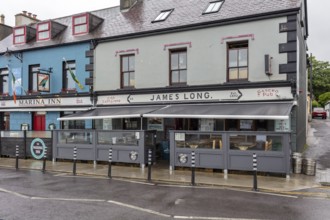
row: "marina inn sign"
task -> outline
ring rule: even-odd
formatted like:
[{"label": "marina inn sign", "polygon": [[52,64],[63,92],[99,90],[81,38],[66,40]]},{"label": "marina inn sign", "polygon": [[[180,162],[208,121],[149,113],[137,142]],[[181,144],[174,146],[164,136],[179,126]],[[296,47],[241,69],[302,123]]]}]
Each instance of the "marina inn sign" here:
[{"label": "marina inn sign", "polygon": [[77,97],[63,98],[59,97],[51,98],[46,98],[26,99],[21,99],[16,101],[16,103],[12,100],[4,100],[0,101],[0,107],[3,108],[32,107],[53,107],[74,106],[78,105],[83,106],[91,106],[92,104],[89,96],[87,97]]}]

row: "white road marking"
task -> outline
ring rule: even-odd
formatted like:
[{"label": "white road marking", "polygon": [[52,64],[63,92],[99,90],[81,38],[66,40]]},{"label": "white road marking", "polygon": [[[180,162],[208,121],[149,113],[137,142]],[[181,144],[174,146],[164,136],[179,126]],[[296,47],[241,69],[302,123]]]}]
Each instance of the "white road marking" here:
[{"label": "white road marking", "polygon": [[120,206],[129,208],[133,209],[147,213],[156,215],[164,217],[168,217],[169,218],[173,216],[165,214],[159,212],[148,209],[143,208],[136,206],[128,204],[115,201],[111,200],[106,201],[109,203],[115,204]]},{"label": "white road marking", "polygon": [[255,219],[239,218],[229,218],[213,217],[203,217],[187,216],[173,216],[173,218],[178,219],[193,219],[208,220],[257,220],[259,219]]},{"label": "white road marking", "polygon": [[30,197],[28,196],[26,196],[16,192],[7,190],[2,188],[0,188],[0,191],[3,192],[17,196],[25,199],[30,199]]},{"label": "white road marking", "polygon": [[68,201],[83,202],[106,202],[106,200],[98,199],[83,199],[67,198],[51,198],[35,197],[31,197],[32,200],[49,200],[64,201]]}]

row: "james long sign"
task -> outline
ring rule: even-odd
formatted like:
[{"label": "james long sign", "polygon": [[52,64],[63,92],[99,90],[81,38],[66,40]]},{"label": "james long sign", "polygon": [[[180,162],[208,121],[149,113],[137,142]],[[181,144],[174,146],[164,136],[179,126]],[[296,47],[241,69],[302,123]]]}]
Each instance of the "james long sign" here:
[{"label": "james long sign", "polygon": [[112,96],[100,96],[98,99],[98,105],[111,105],[126,104],[151,103],[155,103],[196,102],[211,101],[215,102],[238,101],[245,101],[268,100],[289,100],[293,98],[290,87],[276,87],[274,88],[265,88],[243,89],[230,90],[214,91],[199,91],[189,92],[167,93],[141,94],[114,95]]}]

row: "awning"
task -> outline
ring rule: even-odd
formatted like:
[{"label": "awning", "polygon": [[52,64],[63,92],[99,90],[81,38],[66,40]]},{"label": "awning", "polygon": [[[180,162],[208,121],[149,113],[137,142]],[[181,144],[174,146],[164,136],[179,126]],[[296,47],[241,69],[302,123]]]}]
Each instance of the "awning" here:
[{"label": "awning", "polygon": [[231,103],[201,104],[186,104],[170,105],[164,108],[160,109],[154,111],[143,115],[144,117],[177,118],[193,118],[226,119],[261,119],[280,120],[289,119],[289,115],[294,104],[293,102],[270,102],[268,103]]},{"label": "awning", "polygon": [[117,118],[135,118],[142,117],[143,115],[165,107],[164,105],[152,106],[144,105],[146,106],[121,106],[111,107],[97,108],[82,112],[80,112],[70,115],[59,118],[57,120],[61,121],[68,120],[79,120],[96,119]]}]

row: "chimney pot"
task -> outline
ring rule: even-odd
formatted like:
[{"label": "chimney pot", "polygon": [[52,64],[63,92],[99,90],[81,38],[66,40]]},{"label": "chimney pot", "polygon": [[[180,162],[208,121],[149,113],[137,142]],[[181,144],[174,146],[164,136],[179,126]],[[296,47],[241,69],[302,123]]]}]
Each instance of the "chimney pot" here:
[{"label": "chimney pot", "polygon": [[35,14],[33,14],[33,18],[36,19],[37,17],[37,15]]},{"label": "chimney pot", "polygon": [[22,11],[25,16],[27,13],[27,11]]},{"label": "chimney pot", "polygon": [[5,24],[5,17],[2,13],[0,16],[0,24]]},{"label": "chimney pot", "polygon": [[31,17],[32,13],[30,12],[28,12],[28,16]]}]

